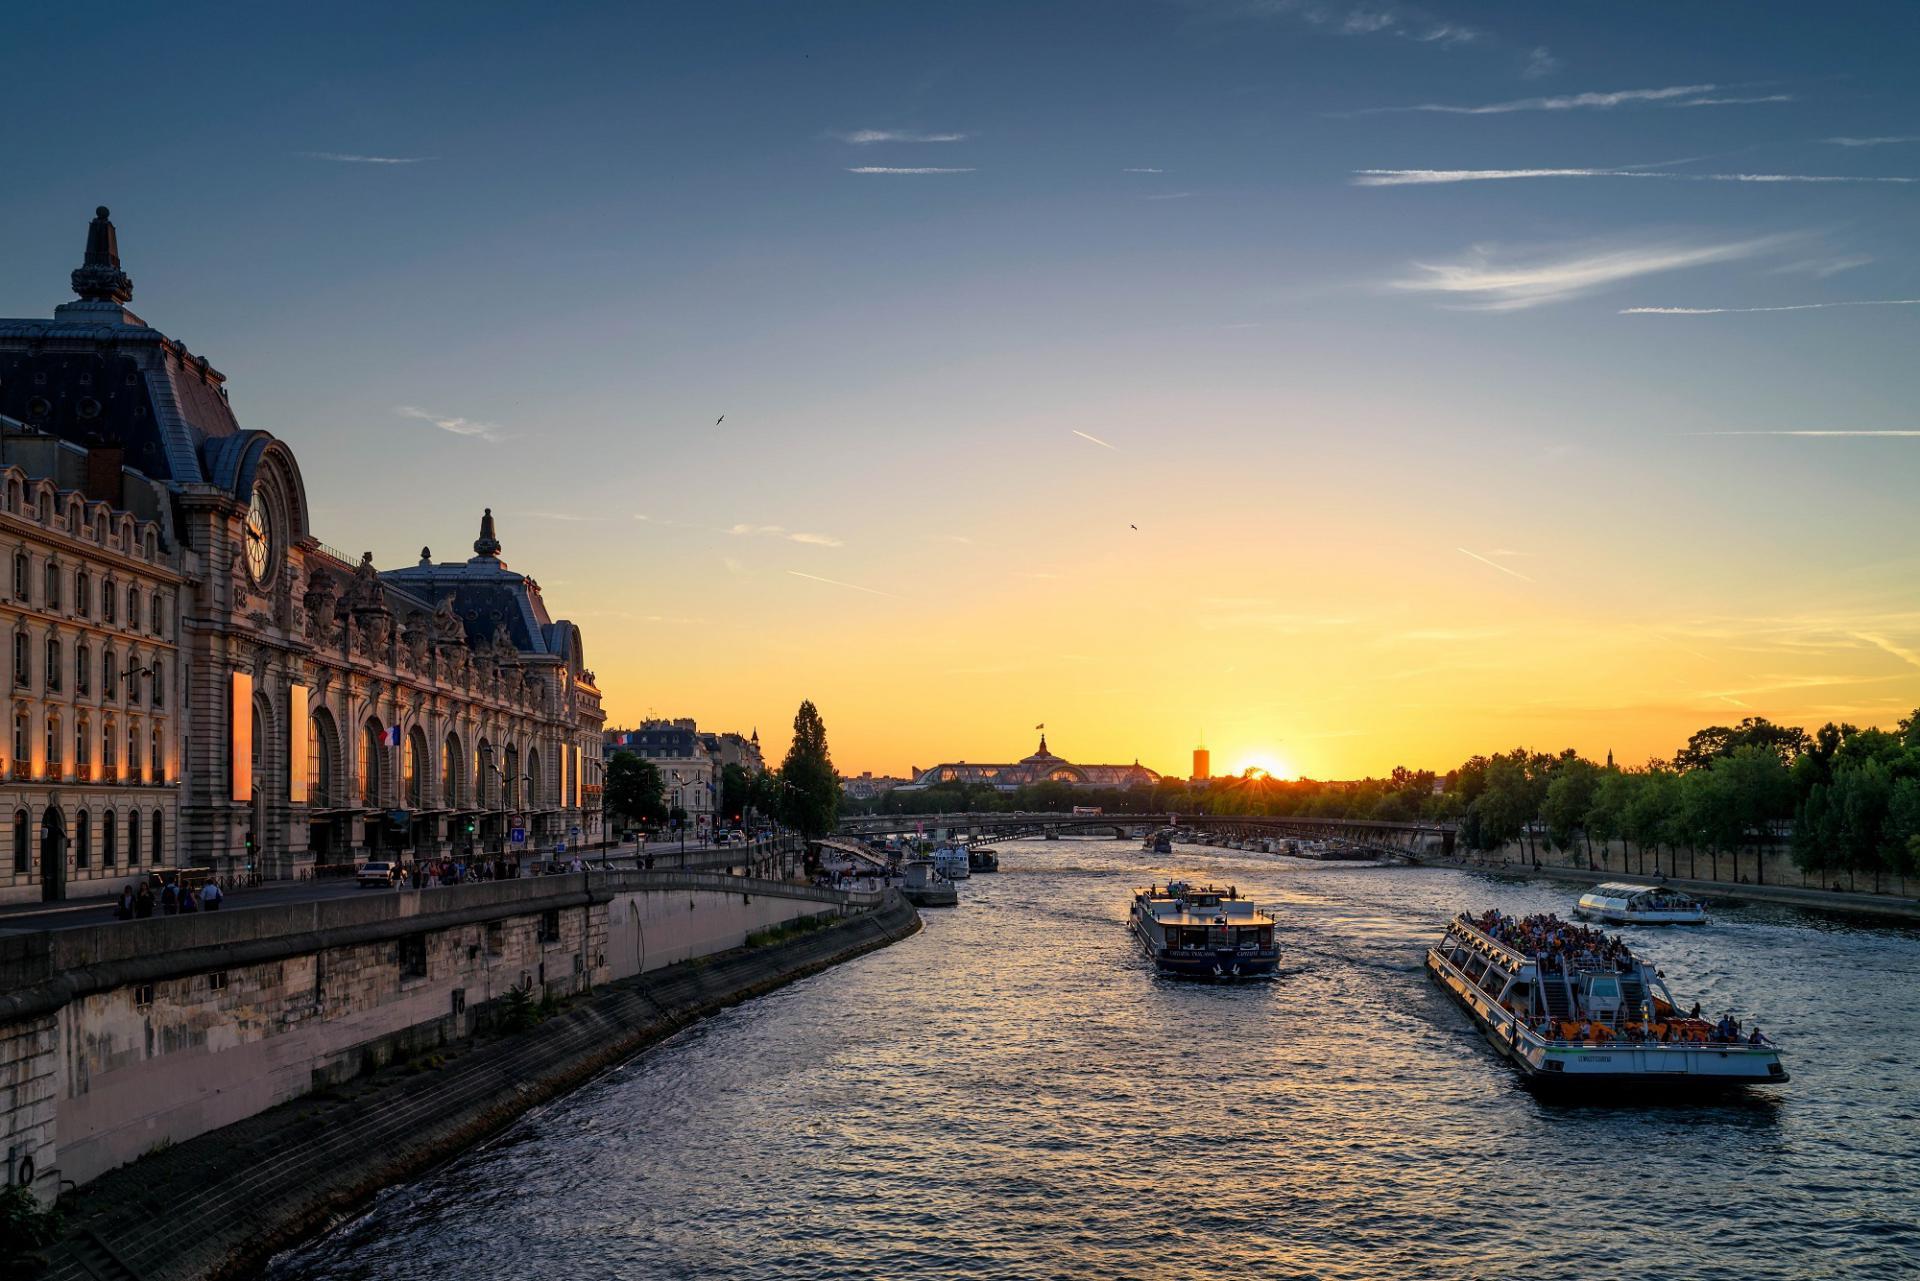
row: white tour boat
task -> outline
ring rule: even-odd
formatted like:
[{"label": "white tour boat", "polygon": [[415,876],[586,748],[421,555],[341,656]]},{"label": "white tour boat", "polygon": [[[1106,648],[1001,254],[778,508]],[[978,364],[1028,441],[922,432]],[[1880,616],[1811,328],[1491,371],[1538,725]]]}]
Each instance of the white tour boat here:
[{"label": "white tour boat", "polygon": [[1156,886],[1135,890],[1132,909],[1132,929],[1161,974],[1229,980],[1269,976],[1276,971],[1279,953],[1274,934],[1274,917],[1239,896],[1235,888],[1202,887],[1172,881],[1164,888]]},{"label": "white tour boat", "polygon": [[1708,919],[1704,904],[1669,888],[1626,883],[1600,884],[1580,897],[1574,913],[1584,919],[1597,920],[1617,925],[1630,924],[1705,924]]},{"label": "white tour boat", "polygon": [[1699,1005],[1683,1014],[1658,971],[1630,951],[1620,939],[1549,917],[1517,921],[1496,912],[1478,917],[1456,916],[1440,943],[1427,951],[1427,972],[1463,1006],[1495,1048],[1514,1063],[1530,1085],[1554,1091],[1597,1092],[1625,1087],[1650,1094],[1785,1083],[1790,1078],[1776,1046],[1754,1029],[1746,1035],[1729,1015],[1714,1025],[1699,1016]]},{"label": "white tour boat", "polygon": [[931,857],[936,869],[949,880],[967,879],[971,874],[971,868],[967,850],[960,846],[943,845],[934,850]]}]

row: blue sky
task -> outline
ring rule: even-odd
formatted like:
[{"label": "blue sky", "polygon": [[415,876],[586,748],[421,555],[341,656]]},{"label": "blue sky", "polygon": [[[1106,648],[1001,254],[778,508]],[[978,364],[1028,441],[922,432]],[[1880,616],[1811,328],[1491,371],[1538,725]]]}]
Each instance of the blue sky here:
[{"label": "blue sky", "polygon": [[[1067,754],[1173,766],[1200,733],[1328,775],[1431,763],[1509,738],[1650,753],[1713,713],[1884,719],[1920,700],[1912,495],[1920,438],[1713,433],[1915,431],[1916,207],[1920,180],[1920,6],[1396,5],[1259,0],[1073,4],[175,7],[102,16],[46,7],[13,15],[0,314],[41,315],[62,299],[94,204],[113,206],[138,311],[228,372],[241,419],[294,442],[327,541],[395,563],[463,551],[483,502],[499,513],[508,556],[588,629],[615,716],[692,713],[723,724],[778,724],[811,693],[855,769],[994,755],[1038,719],[1077,727]],[[1448,631],[1404,669],[1422,697],[1381,697],[1316,629],[1355,627],[1365,639]],[[1682,629],[1700,668],[1672,672],[1621,625]],[[1128,623],[1143,589],[1186,625]],[[1478,626],[1480,659],[1424,652]]]}]

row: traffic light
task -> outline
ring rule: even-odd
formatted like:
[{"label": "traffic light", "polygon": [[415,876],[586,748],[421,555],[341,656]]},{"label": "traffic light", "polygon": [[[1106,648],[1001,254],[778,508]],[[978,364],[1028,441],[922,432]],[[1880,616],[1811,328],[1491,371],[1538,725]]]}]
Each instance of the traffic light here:
[{"label": "traffic light", "polygon": [[475,823],[470,820],[466,825],[466,833],[472,835],[476,833],[477,827]]}]

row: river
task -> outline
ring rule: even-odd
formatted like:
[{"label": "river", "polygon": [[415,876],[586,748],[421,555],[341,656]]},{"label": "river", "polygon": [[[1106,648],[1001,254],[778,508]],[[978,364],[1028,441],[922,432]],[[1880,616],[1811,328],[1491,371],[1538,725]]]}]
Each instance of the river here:
[{"label": "river", "polygon": [[[1707,929],[1627,932],[1662,967],[1677,998],[1757,1022],[1784,1045],[1793,1081],[1716,1103],[1650,1107],[1549,1105],[1533,1098],[1422,971],[1423,950],[1457,908],[1569,912],[1569,887],[1458,871],[1323,864],[1190,846],[1156,858],[1125,842],[1059,841],[1002,845],[1002,871],[964,883],[960,908],[929,911],[917,936],[707,1020],[521,1122],[498,1140],[380,1198],[365,1215],[273,1263],[274,1281],[359,1281],[377,1278],[690,1278],[1699,1277],[1914,1276],[1920,1257],[1920,932],[1782,908],[1725,909]],[[1130,886],[1171,877],[1234,884],[1280,917],[1282,974],[1262,985],[1204,987],[1156,977],[1125,929]]]}]

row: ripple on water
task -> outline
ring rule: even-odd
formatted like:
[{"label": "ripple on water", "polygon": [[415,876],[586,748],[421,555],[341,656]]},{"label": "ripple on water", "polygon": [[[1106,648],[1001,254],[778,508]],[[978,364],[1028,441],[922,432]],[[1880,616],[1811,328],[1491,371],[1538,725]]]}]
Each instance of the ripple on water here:
[{"label": "ripple on water", "polygon": [[[1910,1276],[1920,1264],[1914,1189],[1920,1185],[1919,1076],[1907,1046],[1920,1031],[1920,935],[1769,908],[1728,910],[1706,931],[1636,934],[1682,998],[1757,1019],[1789,1043],[1793,1084],[1708,1106],[1631,1108],[1544,1104],[1528,1094],[1421,972],[1422,951],[1457,907],[1567,911],[1565,887],[1452,872],[1333,866],[1196,849],[1150,865],[1121,843],[1003,845],[1001,873],[962,886],[963,907],[933,914],[916,937],[717,1016],[525,1120],[499,1141],[377,1200],[365,1216],[273,1264],[279,1281],[421,1277],[960,1278],[1151,1278],[1251,1271],[1271,1277],[1535,1278],[1601,1259],[1610,1276]],[[1280,914],[1283,974],[1258,986],[1196,987],[1156,977],[1125,933],[1129,887],[1179,876],[1233,883]]]}]

